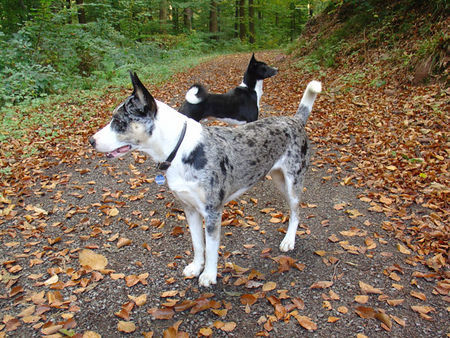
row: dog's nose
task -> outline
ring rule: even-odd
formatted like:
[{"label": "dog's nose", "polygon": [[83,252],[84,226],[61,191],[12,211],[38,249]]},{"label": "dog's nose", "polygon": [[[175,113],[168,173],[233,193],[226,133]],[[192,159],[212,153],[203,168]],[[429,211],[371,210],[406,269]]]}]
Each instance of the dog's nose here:
[{"label": "dog's nose", "polygon": [[95,149],[96,143],[96,142],[94,138],[95,137],[91,137],[90,136],[89,141],[93,148],[94,147]]}]

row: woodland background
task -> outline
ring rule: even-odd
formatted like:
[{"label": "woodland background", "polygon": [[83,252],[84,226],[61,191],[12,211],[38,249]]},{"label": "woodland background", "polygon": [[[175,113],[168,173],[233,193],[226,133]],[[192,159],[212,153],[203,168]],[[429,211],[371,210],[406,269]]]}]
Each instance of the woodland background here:
[{"label": "woodland background", "polygon": [[[0,314],[0,337],[116,337],[128,332],[135,336],[236,336],[353,336],[447,337],[450,295],[449,242],[449,96],[449,9],[447,0],[418,0],[180,1],[108,0],[98,1],[0,0]],[[201,82],[213,92],[224,92],[239,84],[251,54],[280,70],[276,76],[265,81],[260,117],[294,114],[304,89],[312,78],[324,83],[306,127],[313,146],[313,157],[305,185],[297,249],[283,256],[277,248],[288,218],[284,205],[267,178],[238,200],[227,203],[222,221],[223,232],[218,284],[209,290],[197,287],[197,281],[182,278],[181,269],[191,258],[191,243],[184,215],[168,189],[154,185],[156,172],[149,158],[138,153],[110,162],[91,148],[87,139],[110,119],[112,110],[130,93],[128,70],[136,71],[154,97],[176,108],[193,82]]]},{"label": "woodland background", "polygon": [[114,0],[93,1],[89,0],[22,0],[18,1],[2,0],[0,4],[0,79],[0,102],[12,104],[25,100],[65,91],[69,88],[87,89],[99,86],[99,81],[110,81],[116,77],[123,77],[128,68],[151,73],[151,65],[161,60],[186,58],[219,51],[234,51],[265,48],[280,48],[295,38],[312,13],[313,6],[319,9],[325,5],[325,1],[235,0],[212,1],[208,0],[187,1],[183,0],[163,0],[159,1],[139,0],[128,1]]}]

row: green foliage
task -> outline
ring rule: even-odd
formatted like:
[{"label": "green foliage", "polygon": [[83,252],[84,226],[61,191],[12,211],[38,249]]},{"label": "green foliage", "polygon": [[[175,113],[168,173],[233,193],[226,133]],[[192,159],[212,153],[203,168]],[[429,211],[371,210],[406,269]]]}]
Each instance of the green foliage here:
[{"label": "green foliage", "polygon": [[[71,90],[81,90],[90,89],[116,81],[130,69],[148,69],[150,64],[161,64],[161,60],[172,60],[182,56],[192,56],[221,51],[243,51],[261,48],[279,48],[284,45],[299,32],[308,15],[306,8],[307,0],[288,2],[279,0],[261,1],[255,0],[255,20],[256,42],[252,45],[238,39],[235,29],[236,0],[225,0],[218,2],[219,24],[219,33],[209,34],[209,20],[210,0],[171,0],[168,19],[164,23],[159,19],[160,3],[146,0],[104,0],[100,1],[84,0],[83,6],[77,6],[75,1],[57,0],[21,0],[18,7],[15,1],[0,0],[0,56],[0,105],[9,106],[44,98],[49,95],[59,95]],[[192,31],[184,27],[183,12],[187,7],[192,10]],[[78,24],[79,9],[84,9],[88,24]],[[246,16],[244,20],[247,26],[250,19]]]}]

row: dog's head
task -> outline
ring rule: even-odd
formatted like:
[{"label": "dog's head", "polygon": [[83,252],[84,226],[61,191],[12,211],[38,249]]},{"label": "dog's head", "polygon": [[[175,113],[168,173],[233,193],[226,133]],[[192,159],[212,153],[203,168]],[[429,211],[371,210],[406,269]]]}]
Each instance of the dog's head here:
[{"label": "dog's head", "polygon": [[277,74],[278,70],[278,69],[271,67],[265,63],[260,61],[257,61],[253,52],[253,54],[249,63],[248,67],[247,72],[253,74],[256,80],[263,80],[267,78],[271,77]]},{"label": "dog's head", "polygon": [[131,81],[133,85],[133,93],[119,105],[115,108],[112,119],[109,124],[92,136],[89,141],[94,148],[100,152],[107,153],[107,156],[113,158],[121,156],[135,149],[139,150],[147,141],[151,137],[154,127],[154,122],[157,111],[157,106],[156,102],[152,96],[144,86],[135,73],[130,72]]}]

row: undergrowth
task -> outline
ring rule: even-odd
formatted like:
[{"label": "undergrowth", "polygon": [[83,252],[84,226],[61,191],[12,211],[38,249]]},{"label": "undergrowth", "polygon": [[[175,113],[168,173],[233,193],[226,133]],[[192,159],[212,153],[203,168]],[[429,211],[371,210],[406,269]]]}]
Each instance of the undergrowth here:
[{"label": "undergrowth", "polygon": [[[398,0],[387,3],[379,0],[343,0],[339,1],[330,1],[327,8],[306,26],[304,34],[293,44],[288,48],[288,52],[298,57],[298,68],[305,72],[316,72],[322,68],[332,68],[341,67],[346,60],[356,55],[361,62],[368,62],[364,55],[369,49],[384,48],[385,55],[380,56],[398,68],[399,73],[413,73],[418,64],[429,58],[432,65],[431,70],[433,74],[445,74],[445,65],[443,61],[449,44],[448,28],[445,24],[445,13],[448,8],[446,1],[438,0],[431,1],[427,4],[417,1]],[[384,85],[386,79],[380,78],[372,84],[378,86]],[[410,45],[404,46],[404,40],[412,41]]]}]

